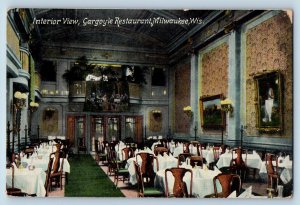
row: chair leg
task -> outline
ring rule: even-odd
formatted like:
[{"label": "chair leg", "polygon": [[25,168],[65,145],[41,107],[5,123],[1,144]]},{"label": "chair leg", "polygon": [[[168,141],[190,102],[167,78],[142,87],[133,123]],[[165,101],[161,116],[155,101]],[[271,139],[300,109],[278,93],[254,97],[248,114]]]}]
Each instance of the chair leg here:
[{"label": "chair leg", "polygon": [[62,173],[60,176],[60,188],[62,191]]}]

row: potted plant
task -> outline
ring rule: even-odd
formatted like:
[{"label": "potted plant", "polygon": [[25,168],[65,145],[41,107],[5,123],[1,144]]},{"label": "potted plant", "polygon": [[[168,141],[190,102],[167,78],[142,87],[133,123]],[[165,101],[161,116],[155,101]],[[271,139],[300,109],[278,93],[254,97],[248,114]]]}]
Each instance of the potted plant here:
[{"label": "potted plant", "polygon": [[85,56],[82,56],[77,59],[74,65],[70,70],[66,70],[64,74],[62,76],[68,83],[71,97],[73,95],[80,95],[84,94],[85,90],[85,83],[82,81],[84,81],[87,74],[93,70],[93,66],[88,64],[88,62]]}]

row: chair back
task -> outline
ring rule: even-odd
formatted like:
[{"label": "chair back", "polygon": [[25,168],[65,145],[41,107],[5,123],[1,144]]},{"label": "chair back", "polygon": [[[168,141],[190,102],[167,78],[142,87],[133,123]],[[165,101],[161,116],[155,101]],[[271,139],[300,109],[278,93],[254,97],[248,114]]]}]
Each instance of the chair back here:
[{"label": "chair back", "polygon": [[203,148],[201,143],[197,144],[197,148],[196,146],[197,151],[197,155],[200,156],[204,156],[202,154],[202,150]]},{"label": "chair back", "polygon": [[190,159],[192,155],[191,153],[180,153],[178,156],[178,161],[177,166],[178,168],[181,164],[182,165],[183,162],[187,162],[185,161],[189,158]]},{"label": "chair back", "polygon": [[190,165],[193,167],[198,166],[203,167],[203,160],[202,156],[191,156],[190,161]]},{"label": "chair back", "polygon": [[213,149],[214,161],[217,161],[219,159],[220,153],[220,147],[216,146],[214,146]]},{"label": "chair back", "polygon": [[163,155],[165,153],[169,154],[169,149],[165,147],[155,147],[154,152],[154,153],[157,157],[158,154]]},{"label": "chair back", "polygon": [[190,153],[190,149],[189,148],[190,144],[191,143],[187,142],[183,144],[183,153]]},{"label": "chair back", "polygon": [[126,147],[122,149],[122,159],[124,160],[128,160],[130,158],[134,157],[134,152],[132,148],[130,147]]},{"label": "chair back", "polygon": [[50,155],[49,162],[52,158],[54,160],[53,163],[52,169],[52,173],[58,173],[58,172],[62,173],[63,171],[64,157],[64,153],[62,151],[58,151],[58,152],[51,153]]},{"label": "chair back", "polygon": [[142,176],[139,165],[138,164],[135,160],[134,162],[134,166],[136,175],[137,185],[138,196],[143,196],[144,192],[144,185]]},{"label": "chair back", "polygon": [[[246,150],[239,147],[240,148],[236,148],[232,150],[232,161],[233,165],[237,166],[238,167],[245,167],[247,159],[247,151]],[[245,158],[245,162],[243,159],[242,154],[245,154],[246,155]],[[236,159],[235,157],[236,154]]]},{"label": "chair back", "polygon": [[49,186],[51,171],[53,164],[54,158],[50,158],[48,163],[47,172],[46,170],[46,175],[45,186],[44,184],[46,192],[46,197],[48,194]]},{"label": "chair back", "polygon": [[[170,168],[165,170],[165,175],[166,193],[166,197],[169,197],[170,195],[168,187],[168,172],[171,172],[174,178],[173,192],[173,196],[176,197],[180,198],[187,197],[191,197],[192,195],[193,174],[190,169],[181,168],[177,167],[178,168]],[[190,174],[190,191],[188,194],[187,184],[186,186],[186,182],[183,181],[184,176],[188,171]]]},{"label": "chair back", "polygon": [[[241,188],[241,181],[240,176],[236,174],[231,174],[221,173],[219,174],[213,178],[214,189],[215,197],[218,198],[227,198],[230,194],[231,192],[236,191],[237,195],[239,195]],[[217,187],[217,180],[220,183],[222,190],[221,192],[218,192]]]},{"label": "chair back", "polygon": [[229,148],[227,145],[223,144],[219,147],[221,147],[221,154],[224,154],[226,152],[226,148]]},{"label": "chair back", "polygon": [[156,157],[152,154],[143,152],[136,154],[136,160],[138,163],[138,157],[141,157],[142,161],[142,163],[140,167],[140,171],[143,178],[146,178],[147,182],[148,185],[152,185],[154,182],[155,175],[154,170],[154,160],[156,160],[156,166],[158,171],[159,168],[158,161]]},{"label": "chair back", "polygon": [[99,153],[99,140],[96,140],[95,138],[94,143],[94,147],[95,153]]},{"label": "chair back", "polygon": [[[268,174],[277,174],[278,170],[278,158],[275,154],[267,153],[265,157],[266,161],[265,162],[267,173]],[[273,161],[275,161],[275,165],[274,167]]]},{"label": "chair back", "polygon": [[140,167],[141,173],[143,175],[145,174],[153,171],[153,165],[155,157],[153,154],[149,153],[141,152],[136,155],[136,161],[138,161],[138,157],[141,157],[142,161],[142,163]]}]

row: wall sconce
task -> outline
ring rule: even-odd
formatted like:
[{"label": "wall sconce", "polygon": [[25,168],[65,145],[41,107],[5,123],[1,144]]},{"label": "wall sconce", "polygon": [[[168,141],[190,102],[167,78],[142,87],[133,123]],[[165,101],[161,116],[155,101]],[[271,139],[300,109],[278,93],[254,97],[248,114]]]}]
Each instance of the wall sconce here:
[{"label": "wall sconce", "polygon": [[221,108],[223,111],[232,113],[233,111],[232,101],[230,99],[226,98],[226,99],[221,101]]},{"label": "wall sconce", "polygon": [[161,117],[162,113],[160,110],[156,109],[154,110],[152,110],[152,114],[155,119],[157,119]]},{"label": "wall sconce", "polygon": [[191,106],[187,106],[183,108],[184,113],[190,118],[191,118],[193,114]]},{"label": "wall sconce", "polygon": [[38,109],[39,105],[38,103],[32,101],[31,103],[30,101],[29,108],[31,112],[34,112]]},{"label": "wall sconce", "polygon": [[14,94],[15,101],[14,103],[17,109],[22,109],[26,106],[26,102],[27,96],[25,93],[22,93],[18,91]]}]

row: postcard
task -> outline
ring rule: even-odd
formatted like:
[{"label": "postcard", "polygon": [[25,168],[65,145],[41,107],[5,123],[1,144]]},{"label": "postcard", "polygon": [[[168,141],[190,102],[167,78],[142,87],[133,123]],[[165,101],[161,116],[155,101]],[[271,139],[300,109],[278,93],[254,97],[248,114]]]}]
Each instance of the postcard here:
[{"label": "postcard", "polygon": [[113,9],[14,8],[7,11],[6,74],[6,192],[7,196],[42,197],[116,197],[135,198],[139,197],[218,198],[293,198],[293,10],[263,10]]}]

